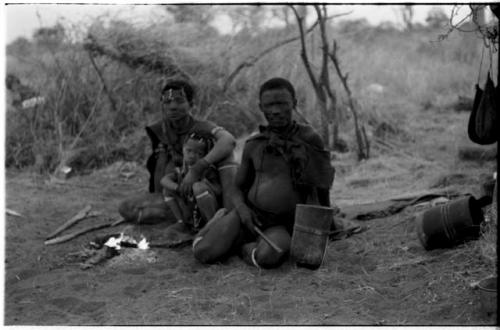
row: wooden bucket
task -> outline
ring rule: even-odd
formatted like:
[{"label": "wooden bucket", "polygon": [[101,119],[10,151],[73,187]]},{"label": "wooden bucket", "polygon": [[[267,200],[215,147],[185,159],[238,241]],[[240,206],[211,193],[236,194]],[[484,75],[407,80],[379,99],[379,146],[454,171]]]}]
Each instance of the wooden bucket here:
[{"label": "wooden bucket", "polygon": [[295,261],[298,266],[312,269],[316,269],[321,266],[326,250],[333,218],[334,211],[332,208],[315,205],[296,204],[296,208],[294,228],[292,238],[290,252],[291,258]]}]

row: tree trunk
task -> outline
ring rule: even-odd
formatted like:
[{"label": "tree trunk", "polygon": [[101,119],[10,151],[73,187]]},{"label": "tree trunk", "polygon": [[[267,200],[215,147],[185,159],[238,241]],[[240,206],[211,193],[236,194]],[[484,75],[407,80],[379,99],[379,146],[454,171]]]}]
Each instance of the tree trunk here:
[{"label": "tree trunk", "polygon": [[318,97],[318,102],[320,109],[321,130],[321,132],[322,138],[326,146],[327,145],[329,144],[329,128],[328,113],[327,102],[322,98]]}]

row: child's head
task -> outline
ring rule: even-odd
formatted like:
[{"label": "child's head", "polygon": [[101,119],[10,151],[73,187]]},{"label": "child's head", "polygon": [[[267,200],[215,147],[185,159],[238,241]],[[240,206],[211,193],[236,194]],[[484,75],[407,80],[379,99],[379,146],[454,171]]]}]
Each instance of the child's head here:
[{"label": "child's head", "polygon": [[191,133],[187,138],[184,143],[183,148],[183,156],[184,162],[188,165],[192,165],[207,154],[210,148],[210,139],[195,133]]}]

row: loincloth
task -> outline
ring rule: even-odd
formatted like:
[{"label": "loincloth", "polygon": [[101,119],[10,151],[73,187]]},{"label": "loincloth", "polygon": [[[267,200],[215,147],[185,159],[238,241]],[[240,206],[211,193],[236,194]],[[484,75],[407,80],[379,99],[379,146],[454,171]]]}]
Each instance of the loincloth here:
[{"label": "loincloth", "polygon": [[294,223],[295,211],[291,212],[287,214],[277,214],[259,209],[256,206],[249,202],[247,202],[249,207],[255,214],[262,225],[260,229],[264,230],[271,227],[278,226],[284,226],[291,235]]}]

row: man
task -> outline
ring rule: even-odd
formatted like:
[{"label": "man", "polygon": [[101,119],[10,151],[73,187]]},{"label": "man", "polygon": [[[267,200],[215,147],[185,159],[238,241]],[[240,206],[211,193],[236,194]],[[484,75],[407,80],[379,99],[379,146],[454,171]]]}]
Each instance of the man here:
[{"label": "man", "polygon": [[193,133],[213,140],[213,147],[204,157],[200,159],[192,166],[180,182],[178,191],[183,197],[204,195],[204,191],[193,191],[193,184],[200,180],[211,165],[215,165],[218,169],[223,190],[223,203],[226,208],[230,208],[231,204],[227,192],[227,187],[232,184],[237,166],[233,159],[233,151],[236,143],[234,137],[225,129],[210,122],[196,119],[189,113],[193,105],[194,89],[192,85],[183,79],[175,79],[167,82],[161,91],[162,119],[151,126],[146,127],[147,134],[151,140],[153,152],[147,162],[147,168],[150,173],[149,188],[150,195],[135,197],[122,202],[119,208],[120,214],[126,219],[137,222],[155,222],[163,220],[167,217],[175,220],[163,199],[162,192],[163,188],[160,182],[164,175],[182,163],[182,152],[183,144],[187,137]]},{"label": "man", "polygon": [[[235,209],[224,215],[218,213],[199,233],[193,243],[193,250],[196,258],[202,262],[209,263],[220,260],[237,248],[245,261],[258,267],[269,268],[279,266],[284,260],[290,249],[295,213],[296,204],[318,204],[330,207],[329,190],[333,181],[334,170],[330,163],[329,154],[324,148],[321,138],[310,126],[300,125],[292,120],[292,111],[296,106],[297,102],[294,89],[290,82],[281,78],[273,78],[264,83],[260,88],[259,97],[260,101],[259,106],[269,125],[261,126],[259,133],[249,138],[244,147],[241,164],[236,175],[235,190],[232,195]],[[262,236],[274,243],[280,251],[275,250]]]}]

